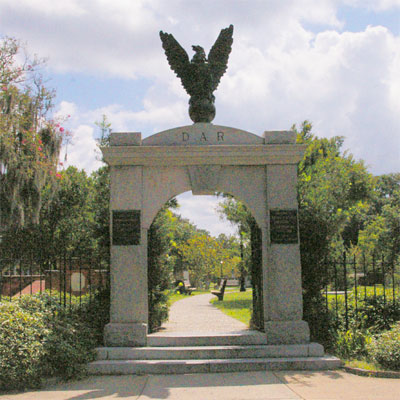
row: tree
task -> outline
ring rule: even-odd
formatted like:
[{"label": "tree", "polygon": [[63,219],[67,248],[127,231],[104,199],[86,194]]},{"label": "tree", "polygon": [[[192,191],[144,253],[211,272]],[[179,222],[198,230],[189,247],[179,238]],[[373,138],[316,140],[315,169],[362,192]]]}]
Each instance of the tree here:
[{"label": "tree", "polygon": [[92,173],[91,177],[92,181],[94,194],[91,198],[92,203],[91,206],[93,214],[93,236],[96,241],[96,247],[95,252],[98,259],[102,260],[107,264],[109,264],[110,256],[110,214],[109,210],[110,198],[110,170],[109,166],[104,166]]},{"label": "tree", "polygon": [[181,246],[180,251],[184,262],[190,272],[191,283],[195,286],[209,287],[211,281],[216,279],[221,273],[221,261],[222,263],[222,268],[230,263],[229,252],[225,250],[219,242],[209,235],[202,233],[198,233]]},{"label": "tree", "polygon": [[[168,224],[169,229],[168,233],[170,240],[170,246],[167,255],[167,261],[170,267],[173,272],[175,278],[179,278],[183,275],[183,271],[187,269],[187,267],[182,257],[180,250],[183,244],[196,235],[199,230],[187,219],[183,218],[179,215],[175,213],[171,210],[172,213],[169,225]],[[179,206],[177,204],[177,209]]]},{"label": "tree", "polygon": [[253,301],[253,305],[251,321],[251,326],[257,329],[262,329],[264,320],[263,313],[262,256],[262,247],[261,231],[252,215],[245,205],[245,204],[235,199],[230,194],[223,194],[224,200],[220,203],[218,208],[221,218],[225,218],[237,227],[239,236],[240,256],[241,260],[239,265],[240,275],[240,290],[245,292],[245,279],[246,275],[250,274],[253,291],[252,297]]},{"label": "tree", "polygon": [[[49,114],[53,104],[54,92],[45,87],[39,71],[44,62],[36,58],[31,59],[25,54],[22,46],[16,39],[6,38],[1,40],[0,47],[0,195],[0,227],[4,230],[10,228],[17,232],[22,228],[31,224],[38,224],[41,209],[44,204],[42,193],[43,188],[47,185],[51,185],[53,193],[56,188],[58,159],[61,143],[66,132],[60,124],[50,118]],[[46,201],[52,201],[49,196]]]},{"label": "tree", "polygon": [[304,318],[310,323],[311,333],[314,338],[325,330],[323,318],[323,302],[321,291],[329,279],[329,272],[326,268],[327,260],[337,257],[345,249],[357,244],[359,232],[369,208],[369,203],[372,197],[374,181],[372,176],[366,169],[362,161],[355,161],[352,155],[342,151],[343,137],[334,137],[329,139],[316,137],[311,133],[312,125],[306,120],[302,125],[301,131],[297,131],[295,125],[293,129],[297,132],[297,143],[308,144],[305,155],[298,168],[298,188],[300,243],[302,271],[304,310]]},{"label": "tree", "polygon": [[[326,261],[335,257],[345,250],[357,245],[360,230],[364,227],[373,197],[374,179],[366,169],[362,161],[355,161],[352,155],[342,151],[343,137],[319,138],[311,134],[312,126],[308,121],[304,121],[299,132],[294,125],[293,129],[297,134],[297,143],[308,145],[305,154],[298,168],[298,193],[300,237],[304,308],[304,318],[310,322],[313,338],[319,333],[323,302],[321,291],[329,279],[329,273],[326,269]],[[252,233],[251,267],[254,287],[259,271],[259,250],[256,245],[257,231],[255,222],[243,205],[228,197],[221,203],[220,210],[226,218],[247,234]]]},{"label": "tree", "polygon": [[177,208],[177,203],[176,199],[170,199],[157,214],[150,227],[148,234],[148,290],[149,312],[149,331],[152,332],[158,328],[168,317],[168,299],[165,292],[170,286],[172,279],[172,269],[167,261],[169,252],[171,245],[171,241],[170,228],[173,223],[173,215],[170,208]]},{"label": "tree", "polygon": [[239,237],[240,255],[241,260],[239,265],[240,281],[240,290],[241,292],[245,291],[245,279],[250,270],[251,260],[251,248],[250,244],[251,228],[253,224],[253,218],[243,202],[238,201],[232,196],[227,194],[223,194],[224,200],[220,202],[217,210],[220,214],[220,218],[229,220],[228,221],[233,225],[237,227]]},{"label": "tree", "polygon": [[50,204],[44,210],[41,217],[40,229],[43,237],[42,248],[50,250],[46,258],[65,256],[83,257],[85,258],[91,256],[95,247],[95,238],[93,234],[94,220],[94,214],[92,209],[94,193],[93,180],[88,176],[84,170],[79,170],[75,167],[70,166],[65,170],[61,172],[61,178],[59,182],[59,187]]},{"label": "tree", "polygon": [[383,256],[389,266],[393,267],[396,263],[400,254],[400,173],[395,174],[389,174],[376,177],[376,182],[374,194],[371,204],[371,209],[365,221],[364,226],[359,235],[359,247],[368,261],[374,256],[378,255]]}]

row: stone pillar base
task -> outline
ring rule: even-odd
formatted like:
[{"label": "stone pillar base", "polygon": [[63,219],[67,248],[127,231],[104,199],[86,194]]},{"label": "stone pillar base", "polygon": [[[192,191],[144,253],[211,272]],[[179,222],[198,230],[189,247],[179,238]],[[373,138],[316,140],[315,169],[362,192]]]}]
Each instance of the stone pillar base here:
[{"label": "stone pillar base", "polygon": [[265,322],[264,330],[266,334],[268,344],[305,344],[310,342],[310,335],[308,323],[299,319],[298,321],[269,321]]},{"label": "stone pillar base", "polygon": [[143,323],[110,323],[105,326],[104,331],[104,336],[105,346],[114,347],[141,347],[146,346],[147,342],[147,324]]}]

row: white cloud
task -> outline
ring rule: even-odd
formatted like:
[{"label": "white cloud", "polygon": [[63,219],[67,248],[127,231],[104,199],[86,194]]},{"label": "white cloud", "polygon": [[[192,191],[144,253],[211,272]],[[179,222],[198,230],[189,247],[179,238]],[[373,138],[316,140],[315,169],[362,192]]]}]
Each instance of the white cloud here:
[{"label": "white cloud", "polygon": [[56,112],[55,113],[55,117],[58,118],[76,119],[78,112],[77,106],[74,103],[65,101],[61,101]]},{"label": "white cloud", "polygon": [[389,10],[395,8],[400,8],[400,0],[344,0],[343,3],[355,7],[364,7],[370,10],[377,11],[384,11]]},{"label": "white cloud", "polygon": [[65,168],[71,165],[76,167],[79,169],[84,169],[89,174],[100,167],[104,164],[98,159],[100,155],[97,149],[96,142],[94,138],[94,131],[93,127],[86,125],[81,125],[72,131],[73,135],[72,139],[67,145],[62,148],[61,157]]},{"label": "white cloud", "polygon": [[25,0],[21,1],[4,0],[0,2],[0,15],[3,31],[29,40],[29,47],[42,56],[50,56],[49,65],[59,71],[85,71],[93,74],[106,73],[116,76],[133,77],[142,76],[153,77],[168,76],[168,67],[163,56],[158,31],[162,29],[173,33],[186,49],[190,50],[192,41],[202,43],[209,49],[214,42],[220,29],[233,23],[244,40],[259,43],[291,39],[285,33],[299,27],[299,21],[322,23],[334,26],[340,25],[336,18],[334,2],[328,0],[316,2],[309,0],[274,1],[256,0],[251,2],[237,1],[233,7],[231,0],[191,2],[180,0],[138,0],[132,1],[124,0],[104,1],[88,0],[84,2],[72,1],[61,2]]},{"label": "white cloud", "polygon": [[[219,114],[218,121],[228,120],[227,115],[233,125],[243,127],[258,133],[270,129],[288,129],[292,123],[308,119],[314,122],[316,133],[323,136],[344,135],[347,139],[346,145],[359,158],[363,158],[379,173],[395,171],[400,169],[400,133],[398,129],[400,125],[400,113],[399,78],[398,69],[400,54],[399,38],[395,38],[386,28],[369,26],[365,31],[356,33],[327,31],[315,35],[310,39],[303,38],[304,44],[290,49],[275,46],[263,51],[258,48],[242,46],[232,58],[236,61],[223,79],[217,99]],[[250,58],[253,62],[247,63]]]},{"label": "white cloud", "polygon": [[[342,24],[337,17],[337,10],[342,4],[373,10],[397,10],[400,0],[322,0],[317,2],[310,0],[254,0],[250,2],[225,0],[216,1],[153,0],[75,1],[61,2],[24,0],[20,2],[0,0],[0,14],[3,32],[29,40],[29,46],[41,55],[48,56],[50,68],[67,71],[86,71],[93,75],[109,75],[134,78],[148,77],[152,85],[142,100],[142,109],[133,111],[127,105],[107,104],[97,109],[83,112],[65,104],[60,107],[72,115],[70,125],[76,128],[83,124],[89,126],[104,114],[109,117],[114,131],[127,130],[142,131],[143,136],[171,127],[190,123],[187,114],[187,96],[167,64],[157,32],[162,29],[173,34],[191,56],[191,44],[202,44],[208,52],[221,28],[233,23],[235,27],[233,48],[228,69],[216,94],[217,116],[214,123],[239,127],[261,134],[264,130],[289,128],[292,123],[308,119],[314,123],[316,134],[324,136],[343,135],[347,137],[346,145],[358,157],[364,158],[376,174],[400,170],[400,141],[398,129],[400,125],[400,39],[383,27],[371,26],[360,32],[340,32]],[[321,25],[320,33],[314,33],[307,29],[305,23]]]},{"label": "white cloud", "polygon": [[186,105],[182,102],[176,102],[172,104],[165,104],[159,105],[155,104],[149,99],[145,98],[143,102],[143,110],[135,112],[116,104],[90,111],[85,114],[85,119],[94,121],[99,119],[99,115],[106,115],[112,126],[112,131],[123,131],[132,130],[132,127],[139,127],[147,124],[151,124],[154,126],[176,126],[183,119],[186,112]]},{"label": "white cloud", "polygon": [[221,199],[216,196],[193,196],[190,192],[186,192],[176,197],[180,206],[179,209],[173,211],[179,214],[184,218],[188,219],[195,224],[198,228],[207,230],[213,236],[217,238],[219,234],[223,233],[227,235],[236,235],[236,228],[226,220],[221,220],[219,215],[216,211],[217,206]]}]

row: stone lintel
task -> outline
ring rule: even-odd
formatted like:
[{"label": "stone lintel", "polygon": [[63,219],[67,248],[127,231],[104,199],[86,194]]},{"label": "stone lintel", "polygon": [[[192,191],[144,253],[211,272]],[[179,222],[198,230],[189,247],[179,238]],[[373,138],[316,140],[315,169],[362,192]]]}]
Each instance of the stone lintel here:
[{"label": "stone lintel", "polygon": [[143,323],[110,323],[105,326],[104,331],[104,337],[105,345],[111,347],[142,347],[147,345],[147,324]]},{"label": "stone lintel", "polygon": [[141,133],[139,132],[112,132],[110,136],[110,146],[139,146],[142,144]]},{"label": "stone lintel", "polygon": [[264,330],[266,334],[268,344],[305,344],[310,342],[310,336],[309,327],[307,322],[302,320],[297,320],[293,321],[266,321],[264,324]]},{"label": "stone lintel", "polygon": [[229,145],[207,146],[123,146],[119,147],[115,146],[101,148],[106,162],[111,166],[124,165],[161,166],[210,165],[240,165],[297,164],[303,157],[307,145],[281,144],[273,145]]}]

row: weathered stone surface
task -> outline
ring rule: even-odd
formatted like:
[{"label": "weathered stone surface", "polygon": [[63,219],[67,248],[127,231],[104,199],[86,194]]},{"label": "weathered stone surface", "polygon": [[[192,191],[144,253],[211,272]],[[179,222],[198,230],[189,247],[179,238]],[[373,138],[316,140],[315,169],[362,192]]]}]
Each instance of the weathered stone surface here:
[{"label": "weathered stone surface", "polygon": [[[203,346],[196,345],[192,346],[182,346],[181,340],[177,339],[178,346],[150,347],[104,347],[96,349],[97,355],[97,360],[179,360],[224,359],[262,358],[303,357],[320,357],[324,355],[323,346],[316,343],[288,345],[233,345],[213,346],[209,345]],[[193,341],[194,344],[198,342],[199,338]]]},{"label": "weathered stone surface", "polygon": [[164,131],[145,138],[142,142],[144,146],[165,146],[212,145],[229,145],[236,144],[240,145],[245,144],[264,144],[264,139],[257,135],[243,130],[230,127],[215,125],[208,123],[194,123],[196,124],[176,128]]},{"label": "weathered stone surface", "polygon": [[[246,204],[253,215],[262,232],[262,272],[265,331],[269,343],[278,344],[309,343],[308,324],[302,320],[302,299],[299,243],[270,243],[270,210],[297,210],[296,181],[297,164],[303,156],[305,146],[294,144],[293,132],[267,132],[264,138],[243,130],[206,123],[196,123],[189,126],[171,129],[146,138],[139,143],[140,134],[115,134],[111,146],[103,149],[104,158],[111,166],[111,210],[140,210],[141,237],[131,245],[111,245],[111,326],[107,332],[112,332],[122,346],[143,342],[143,330],[126,328],[130,324],[147,324],[148,317],[147,274],[147,231],[159,209],[171,198],[189,190],[196,194],[211,194],[217,191],[231,194]],[[120,326],[121,334],[116,333]]]},{"label": "weathered stone surface", "polygon": [[310,334],[308,324],[304,321],[300,320],[296,321],[266,321],[264,326],[264,330],[266,334],[268,343],[273,345],[278,344],[294,344],[309,343],[310,339]]},{"label": "weathered stone surface", "polygon": [[139,132],[112,132],[110,136],[110,146],[137,146],[142,144],[141,133]]},{"label": "weathered stone surface", "polygon": [[226,145],[216,145],[204,146],[198,145],[178,146],[160,145],[150,146],[113,146],[102,149],[104,158],[109,165],[121,167],[128,166],[154,166],[160,167],[169,166],[204,165],[241,165],[245,166],[274,165],[296,165],[302,159],[306,145],[256,145],[252,144],[242,145],[228,144]]},{"label": "weathered stone surface", "polygon": [[265,144],[295,144],[296,142],[296,132],[292,131],[265,131],[263,135],[263,136],[265,140]]},{"label": "weathered stone surface", "polygon": [[113,375],[136,374],[188,374],[193,373],[255,371],[278,370],[332,370],[340,367],[342,363],[338,358],[330,356],[322,357],[271,358],[241,359],[205,360],[110,360],[95,361],[89,364],[88,369],[90,374],[97,375]]},{"label": "weathered stone surface", "polygon": [[218,189],[218,184],[220,175],[221,165],[202,165],[198,166],[194,165],[188,167],[193,195],[197,195],[214,194]]},{"label": "weathered stone surface", "polygon": [[104,339],[106,346],[113,347],[138,346],[146,346],[147,342],[147,325],[143,323],[110,323],[105,326],[104,335]]}]

